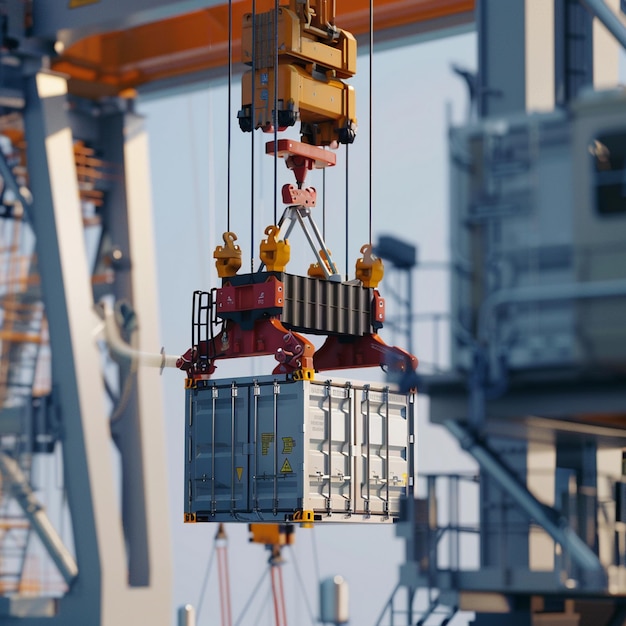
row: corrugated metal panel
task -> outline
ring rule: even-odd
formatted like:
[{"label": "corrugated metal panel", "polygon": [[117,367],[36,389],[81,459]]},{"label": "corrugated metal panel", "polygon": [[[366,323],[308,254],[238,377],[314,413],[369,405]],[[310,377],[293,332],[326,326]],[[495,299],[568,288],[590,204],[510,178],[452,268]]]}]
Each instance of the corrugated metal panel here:
[{"label": "corrugated metal panel", "polygon": [[234,380],[202,381],[196,389],[187,389],[186,430],[187,445],[185,513],[194,516],[197,521],[284,521],[300,511],[314,511],[316,521],[334,522],[390,521],[399,514],[399,498],[409,491],[413,450],[408,438],[412,430],[414,394],[400,394],[384,386],[338,380],[330,381],[294,381],[267,376]]},{"label": "corrugated metal panel", "polygon": [[282,277],[285,287],[285,300],[280,322],[290,329],[309,333],[336,334],[362,335],[371,332],[371,307],[372,295],[371,290],[359,285],[347,284],[284,273]]}]

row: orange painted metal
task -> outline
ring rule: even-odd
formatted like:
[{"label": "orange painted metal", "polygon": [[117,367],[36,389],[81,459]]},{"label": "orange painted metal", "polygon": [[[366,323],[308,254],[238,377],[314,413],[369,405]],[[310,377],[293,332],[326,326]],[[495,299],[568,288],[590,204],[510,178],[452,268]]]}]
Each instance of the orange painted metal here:
[{"label": "orange painted metal", "polygon": [[[224,4],[124,30],[90,36],[70,46],[53,63],[53,69],[70,75],[70,90],[76,94],[94,98],[110,95],[125,95],[130,90],[155,81],[177,78],[224,68],[228,61],[228,5]],[[391,31],[402,28],[404,33],[414,25],[416,32],[436,30],[454,23],[469,23],[473,20],[474,0],[374,0],[374,28],[376,32]],[[369,0],[342,0],[337,7],[336,26],[360,36],[369,31]],[[239,63],[241,55],[241,25],[244,14],[250,11],[250,0],[235,0],[232,5],[233,21],[233,63]],[[273,0],[257,0],[257,12],[273,9]]]}]

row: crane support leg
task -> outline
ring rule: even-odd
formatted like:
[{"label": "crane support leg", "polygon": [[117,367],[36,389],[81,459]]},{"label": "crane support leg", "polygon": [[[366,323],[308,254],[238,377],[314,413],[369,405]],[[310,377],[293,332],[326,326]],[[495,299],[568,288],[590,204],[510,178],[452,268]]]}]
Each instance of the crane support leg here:
[{"label": "crane support leg", "polygon": [[[66,78],[43,71],[25,77],[26,101],[24,114],[30,186],[33,194],[32,226],[35,237],[42,292],[50,332],[52,387],[61,418],[64,474],[78,573],[75,583],[59,601],[56,616],[32,623],[70,626],[87,623],[102,626],[131,622],[156,624],[169,624],[169,551],[163,545],[163,536],[168,537],[166,504],[159,492],[166,480],[162,462],[164,443],[160,429],[143,421],[160,416],[160,402],[144,372],[137,373],[136,400],[132,402],[136,416],[119,424],[118,441],[133,454],[122,453],[122,480],[125,485],[126,517],[123,526],[115,482],[118,474],[111,451],[111,433],[99,350],[93,334],[100,323],[95,313],[90,266],[86,252],[83,219],[76,174],[72,124],[74,112],[68,112]],[[109,213],[103,227],[116,231],[124,249],[136,252],[132,279],[121,270],[115,278],[119,293],[130,293],[137,315],[156,310],[153,274],[154,259],[145,248],[137,249],[151,223],[143,187],[148,181],[126,171],[126,179],[135,182],[119,194],[127,197],[122,213]],[[117,150],[126,167],[145,167],[144,135],[138,125],[128,126],[133,120],[119,116],[120,140]],[[138,500],[142,515],[129,516],[128,503],[144,487],[146,496]],[[155,328],[149,316],[142,320],[139,348]],[[133,538],[137,539],[140,521],[144,539],[127,549]],[[14,624],[12,617],[2,623]]]}]

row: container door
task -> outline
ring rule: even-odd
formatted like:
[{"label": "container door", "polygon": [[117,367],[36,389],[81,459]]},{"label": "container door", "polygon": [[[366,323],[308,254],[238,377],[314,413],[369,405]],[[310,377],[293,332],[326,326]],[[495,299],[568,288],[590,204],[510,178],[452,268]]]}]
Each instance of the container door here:
[{"label": "container door", "polygon": [[193,451],[190,474],[195,513],[199,514],[230,513],[242,512],[248,510],[248,386],[239,387],[233,383],[226,385],[211,385],[193,391],[192,404],[194,409],[193,440],[190,444]]},{"label": "container door", "polygon": [[401,395],[390,393],[388,389],[374,390],[366,386],[357,391],[358,418],[357,423],[357,436],[360,442],[359,478],[360,490],[360,512],[376,515],[397,515],[399,508],[399,497],[405,492],[408,479],[408,468],[407,457],[409,452],[408,441],[407,398]]},{"label": "container door", "polygon": [[251,411],[250,418],[251,440],[255,442],[252,464],[250,468],[251,496],[252,510],[259,513],[262,518],[264,513],[269,517],[280,512],[291,512],[302,508],[302,428],[303,382],[287,382],[269,381],[255,384],[251,392]]},{"label": "container door", "polygon": [[305,424],[307,447],[308,494],[305,508],[321,512],[341,514],[352,513],[354,505],[354,488],[352,455],[354,438],[354,420],[353,391],[350,384],[334,385],[329,381],[325,383],[311,383]]}]

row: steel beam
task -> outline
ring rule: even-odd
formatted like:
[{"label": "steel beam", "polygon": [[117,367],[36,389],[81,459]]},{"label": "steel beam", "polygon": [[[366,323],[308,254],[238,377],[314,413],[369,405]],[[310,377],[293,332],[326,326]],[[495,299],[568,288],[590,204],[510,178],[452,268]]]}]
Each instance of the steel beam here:
[{"label": "steel beam", "polygon": [[626,50],[626,27],[616,14],[609,8],[603,0],[579,0],[582,5],[594,16],[600,20],[600,21],[620,44]]},{"label": "steel beam", "polygon": [[447,420],[443,423],[449,431],[459,442],[462,448],[471,454],[481,467],[517,504],[531,519],[545,530],[564,550],[580,568],[583,577],[582,590],[606,591],[607,577],[603,567],[597,556],[572,529],[558,511],[538,501],[505,464],[481,441],[466,426],[455,420]]},{"label": "steel beam", "polygon": [[0,453],[0,473],[2,474],[3,482],[7,484],[12,494],[39,537],[68,586],[72,585],[78,574],[76,562],[50,521],[43,507],[37,500],[26,478],[16,461],[4,453]]}]

